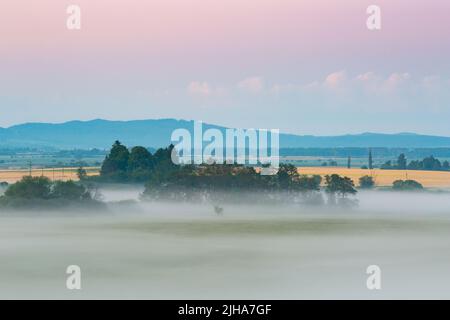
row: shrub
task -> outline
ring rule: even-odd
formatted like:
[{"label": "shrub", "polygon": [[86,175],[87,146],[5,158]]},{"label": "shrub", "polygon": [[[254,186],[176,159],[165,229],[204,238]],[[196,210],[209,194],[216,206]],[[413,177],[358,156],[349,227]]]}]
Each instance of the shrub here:
[{"label": "shrub", "polygon": [[42,199],[46,199],[50,198],[51,192],[51,182],[48,178],[44,177],[36,177],[26,176],[21,180],[10,186],[7,189],[4,196],[10,198],[21,198]]},{"label": "shrub", "polygon": [[2,197],[0,195],[0,205],[9,208],[25,208],[29,209],[40,208],[57,208],[69,206],[92,205],[96,205],[100,206],[101,202],[94,200],[89,190],[82,185],[71,181],[63,181],[51,182],[47,177],[34,177],[26,176],[19,181],[9,186]]},{"label": "shrub", "polygon": [[355,194],[358,192],[357,191],[354,187],[354,183],[350,178],[341,176],[336,174],[332,174],[331,176],[329,175],[325,176],[326,187],[325,189],[327,193],[340,195],[342,197],[346,197],[346,195],[351,194]]},{"label": "shrub", "polygon": [[414,180],[398,180],[393,183],[393,188],[394,190],[403,191],[411,191],[422,190],[423,188],[422,184]]},{"label": "shrub", "polygon": [[84,200],[91,199],[91,196],[84,186],[77,184],[72,181],[58,181],[54,183],[51,195],[52,198],[60,199],[75,200]]},{"label": "shrub", "polygon": [[373,177],[366,175],[359,178],[359,185],[361,189],[371,189],[375,186],[375,182],[373,178]]}]

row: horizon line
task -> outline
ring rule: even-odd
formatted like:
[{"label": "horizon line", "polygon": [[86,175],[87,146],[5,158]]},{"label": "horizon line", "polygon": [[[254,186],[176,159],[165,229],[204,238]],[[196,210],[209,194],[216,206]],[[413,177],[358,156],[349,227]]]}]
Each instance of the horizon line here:
[{"label": "horizon line", "polygon": [[[167,118],[147,118],[143,119],[121,120],[117,120],[102,118],[94,118],[86,120],[75,119],[58,122],[41,122],[37,121],[17,123],[6,127],[0,125],[0,129],[7,130],[16,127],[20,126],[41,124],[48,125],[62,125],[74,122],[86,123],[98,121],[109,122],[119,122],[123,123],[132,122],[159,121],[170,120],[174,121],[178,121],[191,122],[200,121],[204,124],[209,125],[232,129],[251,129],[247,128],[234,127],[213,123],[205,122],[201,120],[188,119],[180,118]],[[425,134],[414,132],[373,132],[369,131],[357,133],[349,133],[330,135],[298,134],[300,133],[282,132],[280,129],[280,134],[287,135],[308,137],[306,136],[315,137],[331,137],[354,136],[358,136],[370,134],[377,135],[407,135],[424,136],[435,137],[450,138],[450,136],[443,135],[437,134]],[[263,130],[261,127],[260,129],[250,128],[257,130]]]}]

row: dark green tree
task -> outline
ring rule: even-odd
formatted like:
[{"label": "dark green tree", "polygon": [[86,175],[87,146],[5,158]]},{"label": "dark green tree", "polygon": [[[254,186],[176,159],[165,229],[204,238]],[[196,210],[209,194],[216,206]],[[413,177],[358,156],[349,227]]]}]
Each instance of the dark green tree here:
[{"label": "dark green tree", "polygon": [[37,177],[25,176],[19,181],[14,184],[10,185],[5,192],[4,196],[9,198],[30,199],[49,199],[51,196],[51,182],[48,178],[44,177]]},{"label": "dark green tree", "polygon": [[381,169],[386,170],[390,170],[396,168],[392,165],[392,161],[390,160],[388,161],[387,161],[383,164],[381,165]]},{"label": "dark green tree", "polygon": [[72,181],[56,181],[53,186],[51,194],[51,198],[70,200],[86,200],[91,199],[91,195],[86,189],[83,185],[78,184]]},{"label": "dark green tree", "polygon": [[336,174],[330,175],[325,175],[325,191],[331,194],[335,194],[343,198],[344,198],[348,195],[355,194],[358,192],[354,187],[354,182],[348,177],[343,177]]},{"label": "dark green tree", "polygon": [[129,178],[133,181],[143,182],[149,179],[151,175],[154,168],[154,160],[152,155],[147,149],[143,147],[138,146],[132,148],[130,154],[128,162],[128,168],[127,166],[128,174]]},{"label": "dark green tree", "polygon": [[87,175],[87,173],[85,169],[81,166],[77,169],[77,176],[80,181],[86,179]]},{"label": "dark green tree", "polygon": [[361,189],[370,189],[374,188],[375,184],[373,177],[366,175],[359,178],[359,185]]},{"label": "dark green tree", "polygon": [[440,161],[432,156],[423,159],[423,170],[438,171],[442,169],[442,166]]},{"label": "dark green tree", "polygon": [[369,156],[368,163],[368,167],[371,171],[373,168],[373,162],[372,149],[369,149]]},{"label": "dark green tree", "polygon": [[308,176],[306,175],[300,175],[296,184],[299,191],[307,192],[312,191],[319,191],[322,180],[322,177],[319,175]]},{"label": "dark green tree", "polygon": [[405,154],[404,155],[403,153],[399,155],[397,162],[397,169],[401,170],[405,170],[407,167],[407,160]]},{"label": "dark green tree", "polygon": [[418,182],[414,180],[398,180],[393,182],[393,189],[399,191],[418,191],[423,189],[423,185]]},{"label": "dark green tree", "polygon": [[277,173],[278,181],[280,188],[284,190],[289,190],[293,188],[294,188],[295,182],[298,181],[299,175],[297,168],[291,164],[281,164]]},{"label": "dark green tree", "polygon": [[101,176],[117,180],[122,180],[126,179],[126,176],[129,158],[130,155],[128,149],[124,146],[117,140],[112,147],[110,153],[106,157],[102,165],[101,170]]},{"label": "dark green tree", "polygon": [[444,161],[442,167],[443,170],[449,171],[450,169],[450,165],[449,161]]}]

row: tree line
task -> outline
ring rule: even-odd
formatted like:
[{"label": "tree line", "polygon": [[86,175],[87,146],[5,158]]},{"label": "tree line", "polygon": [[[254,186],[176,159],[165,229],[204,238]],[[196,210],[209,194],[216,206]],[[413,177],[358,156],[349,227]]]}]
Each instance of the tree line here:
[{"label": "tree line", "polygon": [[[63,207],[71,205],[103,206],[96,195],[95,183],[113,182],[118,183],[145,183],[145,189],[142,198],[152,200],[187,201],[209,201],[218,203],[227,200],[243,199],[247,202],[266,200],[273,203],[299,202],[311,204],[324,204],[323,194],[327,195],[327,202],[333,205],[338,204],[353,205],[356,201],[347,197],[358,193],[353,179],[335,174],[328,175],[323,178],[318,175],[300,175],[298,168],[291,164],[281,164],[276,175],[262,175],[260,169],[238,164],[223,164],[179,165],[172,162],[173,145],[152,152],[140,146],[129,149],[116,140],[103,162],[99,176],[88,176],[83,168],[78,169],[79,181],[52,181],[45,177],[36,177],[26,176],[14,184],[2,186],[7,189],[0,198],[0,207]],[[393,183],[393,190],[416,190],[423,189],[422,185],[412,180],[398,180]],[[375,184],[373,177],[367,175],[359,178],[359,188],[364,189],[374,188]],[[400,158],[399,164],[404,164],[403,157]]]},{"label": "tree line", "polygon": [[290,164],[281,164],[277,174],[269,176],[260,174],[259,170],[249,166],[234,164],[224,164],[178,165],[173,163],[171,157],[174,146],[170,145],[166,148],[161,148],[152,153],[146,148],[139,146],[129,149],[117,140],[103,162],[100,172],[100,176],[85,178],[103,182],[145,182],[144,198],[155,200],[190,200],[208,197],[220,197],[252,193],[261,196],[266,195],[269,199],[275,195],[283,193],[283,196],[301,197],[310,201],[317,201],[316,194],[322,190],[321,186],[324,182],[324,191],[332,198],[338,200],[357,193],[354,183],[351,179],[334,175],[327,176],[324,181],[320,175],[307,176],[299,174],[298,169]]},{"label": "tree line", "polygon": [[386,163],[381,166],[381,169],[390,170],[414,170],[437,171],[450,171],[450,165],[449,161],[442,162],[438,159],[433,156],[426,157],[422,160],[415,160],[408,162],[406,156],[402,153],[395,162],[391,161],[387,161]]},{"label": "tree line", "polygon": [[52,181],[46,177],[37,177],[25,176],[19,181],[13,184],[9,185],[4,193],[0,198],[0,206],[8,208],[22,208],[26,209],[33,208],[56,208],[67,207],[72,205],[79,209],[82,205],[90,208],[93,206],[99,207],[103,204],[96,199],[95,192],[83,184],[72,181]]}]

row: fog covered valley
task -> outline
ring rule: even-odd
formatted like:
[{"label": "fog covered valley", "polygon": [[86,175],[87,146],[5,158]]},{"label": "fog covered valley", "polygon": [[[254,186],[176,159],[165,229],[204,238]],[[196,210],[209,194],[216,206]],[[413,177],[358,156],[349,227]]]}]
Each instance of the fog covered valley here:
[{"label": "fog covered valley", "polygon": [[[450,197],[448,193],[426,192],[417,193],[378,191],[363,191],[358,193],[358,205],[350,208],[319,205],[242,204],[238,201],[220,204],[220,213],[213,203],[173,203],[140,201],[141,187],[114,186],[100,189],[102,200],[107,203],[107,209],[78,212],[72,209],[39,213],[2,210],[0,220],[0,298],[60,298],[67,299],[90,298],[211,299],[227,298],[240,299],[387,298],[450,298],[450,255]],[[366,268],[370,265],[379,265],[382,271],[382,290],[371,291],[366,288]],[[82,290],[67,290],[66,285],[66,268],[70,265],[79,265],[82,271]]]}]

